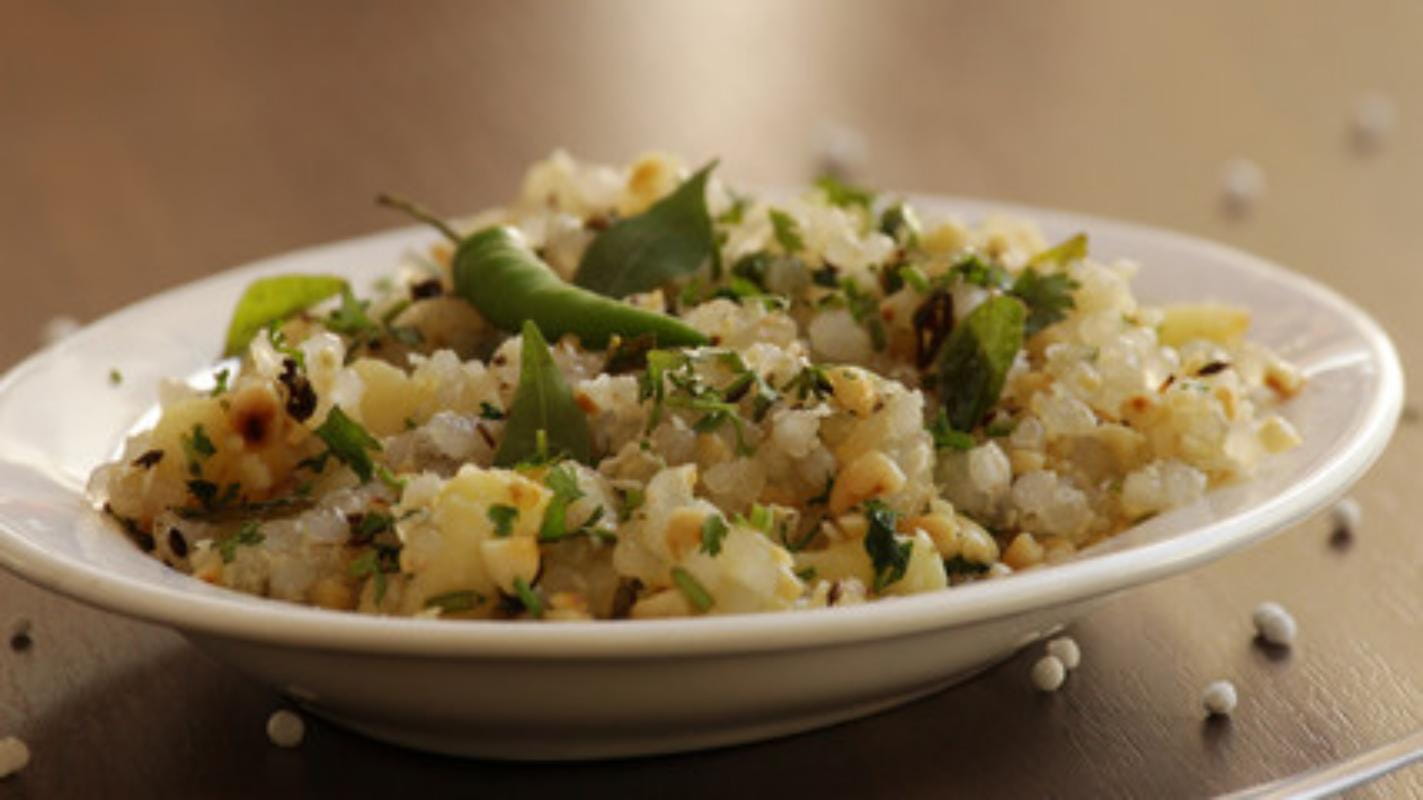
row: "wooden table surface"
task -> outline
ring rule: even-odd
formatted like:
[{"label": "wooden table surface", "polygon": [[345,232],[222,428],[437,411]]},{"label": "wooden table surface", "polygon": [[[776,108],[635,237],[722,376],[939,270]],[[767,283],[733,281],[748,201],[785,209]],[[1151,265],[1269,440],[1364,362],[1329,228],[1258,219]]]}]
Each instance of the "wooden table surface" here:
[{"label": "wooden table surface", "polygon": [[[723,161],[726,176],[766,184],[806,179],[825,140],[860,135],[865,152],[850,162],[857,178],[877,186],[994,197],[1136,219],[1239,244],[1324,281],[1366,306],[1396,338],[1409,374],[1422,375],[1423,138],[1420,130],[1423,7],[1416,3],[1198,2],[1172,9],[1130,0],[980,4],[792,2],[541,3],[248,2],[2,3],[0,17],[0,368],[35,348],[43,322],[59,314],[89,320],[158,290],[268,254],[395,225],[369,201],[380,190],[400,190],[444,209],[474,209],[512,194],[524,164],[561,145],[586,158],[622,161],[651,146]],[[394,792],[521,797],[790,795],[812,797],[1190,797],[1237,788],[1393,740],[1423,723],[1423,541],[1413,530],[1423,511],[1416,466],[1423,433],[1406,418],[1387,454],[1355,491],[1366,517],[1351,546],[1331,547],[1328,521],[1319,517],[1207,568],[1121,595],[1074,627],[1085,661],[1057,695],[1035,694],[1026,675],[1036,651],[1023,653],[968,684],[873,718],[774,742],[698,754],[600,764],[521,766],[430,757],[375,743],[312,719],[300,750],[270,747],[262,726],[282,699],[161,628],[98,612],[0,573],[0,627],[31,620],[33,645],[20,652],[0,646],[0,735],[21,735],[34,749],[32,765],[0,785],[0,797],[197,797]],[[1350,146],[1350,116],[1364,91],[1377,89],[1398,104],[1398,129],[1370,154]],[[1269,189],[1243,220],[1221,213],[1221,165],[1246,156],[1263,168]],[[1297,646],[1274,654],[1251,642],[1250,610],[1265,598],[1286,603],[1301,624]],[[1242,699],[1231,720],[1203,722],[1198,692],[1212,678],[1233,679]],[[1423,796],[1423,769],[1387,777],[1360,796]]]}]

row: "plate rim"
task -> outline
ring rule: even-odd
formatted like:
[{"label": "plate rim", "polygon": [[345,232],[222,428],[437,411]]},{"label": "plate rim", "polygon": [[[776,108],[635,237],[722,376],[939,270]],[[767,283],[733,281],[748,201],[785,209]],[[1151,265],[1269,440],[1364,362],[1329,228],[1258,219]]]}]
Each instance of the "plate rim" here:
[{"label": "plate rim", "polygon": [[[952,195],[906,194],[923,208],[979,217],[1010,215],[1057,227],[1076,227],[1126,237],[1150,237],[1283,283],[1334,309],[1364,341],[1378,370],[1378,389],[1359,417],[1357,434],[1314,471],[1282,493],[1224,519],[1127,550],[1105,553],[1004,579],[849,607],[672,619],[597,621],[588,624],[534,625],[478,620],[426,620],[329,611],[271,599],[187,592],[111,572],[53,553],[0,526],[0,565],[31,583],[105,610],[203,635],[269,645],[375,655],[501,658],[630,659],[776,651],[871,641],[987,622],[1120,591],[1188,570],[1257,542],[1323,508],[1362,476],[1383,452],[1396,427],[1403,403],[1403,371],[1396,349],[1385,331],[1355,303],[1317,280],[1230,245],[1155,226],[1055,209]],[[176,295],[247,274],[256,274],[339,247],[358,249],[416,240],[424,229],[414,225],[289,250],[169,288],[107,314],[85,328],[98,328]],[[0,377],[0,397],[41,364],[63,353],[64,341],[33,353]],[[76,489],[50,476],[41,476],[67,491]],[[80,491],[81,504],[95,513]]]}]

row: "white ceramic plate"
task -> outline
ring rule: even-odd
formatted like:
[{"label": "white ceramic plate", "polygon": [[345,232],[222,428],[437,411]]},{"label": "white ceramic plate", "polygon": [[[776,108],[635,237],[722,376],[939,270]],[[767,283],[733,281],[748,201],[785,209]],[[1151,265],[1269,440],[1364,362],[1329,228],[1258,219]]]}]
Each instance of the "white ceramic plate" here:
[{"label": "white ceramic plate", "polygon": [[[1243,253],[1181,235],[1075,215],[962,200],[922,198],[927,215],[947,212],[972,220],[997,210],[1036,219],[1051,241],[1085,229],[1097,257],[1132,257],[1144,265],[1135,288],[1148,301],[1218,299],[1243,304],[1256,312],[1252,335],[1304,367],[1310,385],[1286,410],[1306,439],[1302,447],[1272,461],[1254,482],[1217,490],[1195,505],[1156,517],[1067,564],[927,595],[830,610],[677,620],[551,624],[393,619],[319,610],[251,597],[193,580],[142,554],[84,500],[82,488],[90,469],[115,452],[125,431],[153,405],[159,378],[194,374],[213,363],[232,302],[257,275],[295,271],[340,272],[362,282],[389,271],[402,251],[432,239],[423,229],[395,231],[278,257],[173,290],[113,314],[20,365],[0,382],[0,563],[27,579],[101,608],[175,627],[204,649],[294,696],[315,712],[385,740],[446,753],[522,759],[591,758],[669,752],[761,739],[852,718],[941,689],[1076,617],[1108,594],[1192,568],[1264,537],[1328,504],[1361,475],[1385,446],[1402,404],[1402,377],[1395,351],[1384,333],[1360,310],[1319,284]],[[111,367],[125,376],[120,387],[108,385]]]}]

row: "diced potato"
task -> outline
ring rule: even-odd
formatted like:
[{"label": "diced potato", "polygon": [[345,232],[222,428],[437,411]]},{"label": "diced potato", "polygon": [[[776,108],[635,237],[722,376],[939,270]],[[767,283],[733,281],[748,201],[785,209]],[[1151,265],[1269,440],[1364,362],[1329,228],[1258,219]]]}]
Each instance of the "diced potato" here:
[{"label": "diced potato", "polygon": [[1176,347],[1195,339],[1205,339],[1229,347],[1240,346],[1251,322],[1249,311],[1238,307],[1213,303],[1196,304],[1177,304],[1163,308],[1163,318],[1158,328],[1159,340],[1165,345]]}]

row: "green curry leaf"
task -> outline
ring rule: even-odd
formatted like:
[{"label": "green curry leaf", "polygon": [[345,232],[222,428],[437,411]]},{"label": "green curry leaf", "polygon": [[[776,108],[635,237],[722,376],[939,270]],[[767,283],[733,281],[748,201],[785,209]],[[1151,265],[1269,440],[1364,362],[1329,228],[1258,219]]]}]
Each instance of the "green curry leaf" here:
[{"label": "green curry leaf", "polygon": [[318,275],[283,275],[258,279],[247,287],[237,304],[228,328],[223,353],[224,357],[239,355],[263,327],[282,320],[299,311],[337,294],[349,286],[345,280],[334,276]]},{"label": "green curry leaf", "polygon": [[578,286],[612,297],[620,297],[657,288],[672,279],[694,272],[706,261],[718,259],[718,250],[706,200],[706,181],[717,163],[713,161],[643,213],[617,222],[597,235],[584,254],[574,279]]},{"label": "green curry leaf", "polygon": [[[587,464],[592,458],[592,439],[586,416],[574,399],[571,390],[556,366],[538,325],[526,320],[522,330],[522,353],[520,379],[513,401],[508,410],[503,439],[494,456],[495,466],[509,467],[528,459],[546,455],[565,456]],[[544,452],[540,452],[541,438],[544,443]]]},{"label": "green curry leaf", "polygon": [[1024,342],[1026,310],[1024,304],[1017,298],[1004,295],[991,298],[978,306],[961,321],[946,341],[938,360],[939,396],[952,428],[964,432],[971,431],[999,398],[1007,373]]}]

